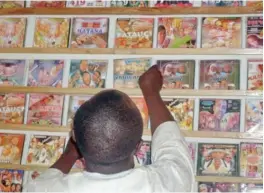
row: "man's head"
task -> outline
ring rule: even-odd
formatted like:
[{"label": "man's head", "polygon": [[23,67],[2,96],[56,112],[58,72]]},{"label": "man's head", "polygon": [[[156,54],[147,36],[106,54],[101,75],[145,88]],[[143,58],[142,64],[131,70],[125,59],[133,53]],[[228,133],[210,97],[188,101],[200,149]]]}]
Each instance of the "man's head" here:
[{"label": "man's head", "polygon": [[120,91],[112,90],[108,90],[99,93],[83,104],[80,107],[75,114],[73,127],[77,145],[87,164],[93,164],[95,167],[117,165],[128,162],[133,158],[132,156],[141,140],[143,129],[143,122],[139,111],[136,106],[128,96]]}]

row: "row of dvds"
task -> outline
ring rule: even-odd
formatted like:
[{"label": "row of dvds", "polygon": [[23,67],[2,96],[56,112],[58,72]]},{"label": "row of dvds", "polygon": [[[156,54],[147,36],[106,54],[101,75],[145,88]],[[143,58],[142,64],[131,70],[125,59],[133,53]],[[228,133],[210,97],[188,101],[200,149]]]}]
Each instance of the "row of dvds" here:
[{"label": "row of dvds", "polygon": [[[243,6],[243,0],[186,0],[76,0],[44,1],[37,1],[31,0],[28,7],[40,8],[47,7],[61,8],[66,7],[162,7],[166,8],[171,7],[193,7],[195,2],[195,1],[199,1],[201,7],[214,6],[221,7],[226,6],[230,6],[234,7]],[[25,2],[18,0],[16,1],[0,1],[0,8],[18,8],[25,7]],[[251,7],[251,6],[262,7],[263,2],[259,0],[246,0],[246,6]]]},{"label": "row of dvds", "polygon": [[[63,77],[67,77],[68,87],[73,88],[105,88],[106,81],[113,78],[113,88],[120,89],[138,88],[138,79],[152,64],[152,58],[130,58],[126,59],[113,59],[113,73],[107,72],[108,68],[109,60],[71,60],[68,66],[65,60],[24,60],[0,59],[0,86],[50,86],[59,88],[63,86]],[[195,60],[158,60],[154,62],[158,65],[163,77],[163,89],[195,89],[195,68],[199,68],[199,85],[198,89],[215,90],[239,90],[242,77],[240,75],[240,60],[200,60],[197,65]],[[263,59],[250,59],[247,64],[247,90],[263,90]],[[244,68],[243,73],[246,71]]]},{"label": "row of dvds", "polygon": [[[114,24],[110,24],[116,26],[114,40],[114,48],[195,48],[199,46],[197,42],[198,36],[198,18],[194,17],[159,17],[155,26],[155,18],[125,18],[119,17]],[[74,48],[105,48],[109,47],[110,38],[109,37],[109,18],[87,17],[74,17],[73,19],[66,17],[52,18],[54,17],[37,17],[35,23],[35,29],[33,37],[33,47],[40,48],[65,48],[69,47]],[[242,26],[243,22],[241,17],[202,17],[201,40],[201,48],[242,48],[242,39],[246,40],[246,48],[263,48],[263,16],[251,16],[247,18],[247,31],[245,35],[242,35]],[[24,46],[26,29],[27,17],[13,18],[2,17],[0,20],[0,48],[19,48]],[[157,34],[157,43],[153,41],[154,34]]]},{"label": "row of dvds", "polygon": [[[181,130],[185,130],[190,131],[194,130],[203,131],[242,132],[261,133],[263,128],[263,99],[247,99],[244,107],[239,99],[200,99],[199,104],[198,120],[194,119],[195,99],[177,98],[173,99],[163,99],[165,104],[171,113]],[[22,124],[52,126],[66,125],[71,128],[75,113],[80,106],[90,98],[90,96],[75,96],[70,98],[69,107],[66,111],[65,106],[69,105],[64,102],[64,96],[60,95],[36,94],[29,94],[29,104],[27,110],[25,103],[25,94],[0,94],[0,123],[13,124]],[[136,104],[141,114],[144,125],[144,129],[150,128],[149,116],[147,106],[144,99],[140,97],[132,97],[133,102]],[[245,107],[245,117],[242,117],[241,112]],[[63,116],[63,111],[66,114]],[[198,128],[194,127],[196,124]],[[63,122],[64,119],[66,123]]]}]

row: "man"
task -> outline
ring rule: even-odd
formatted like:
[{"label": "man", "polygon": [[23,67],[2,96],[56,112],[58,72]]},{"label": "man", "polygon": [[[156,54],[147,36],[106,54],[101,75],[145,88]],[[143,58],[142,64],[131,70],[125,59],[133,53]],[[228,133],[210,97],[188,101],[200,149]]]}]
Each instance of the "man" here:
[{"label": "man", "polygon": [[[139,78],[139,84],[145,98],[148,108],[151,122],[152,140],[152,163],[151,165],[134,168],[134,161],[133,156],[140,147],[143,128],[143,122],[139,111],[136,106],[128,96],[120,91],[110,90],[99,93],[83,104],[77,111],[74,118],[73,136],[68,143],[66,150],[58,161],[49,169],[32,182],[28,184],[27,189],[30,192],[112,192],[190,192],[194,190],[194,176],[192,162],[187,146],[176,123],[168,110],[164,104],[159,93],[162,87],[162,76],[157,66],[153,66]],[[77,173],[68,174],[75,161],[82,157],[85,159],[86,167],[86,171]],[[77,149],[74,141],[76,139]]]}]

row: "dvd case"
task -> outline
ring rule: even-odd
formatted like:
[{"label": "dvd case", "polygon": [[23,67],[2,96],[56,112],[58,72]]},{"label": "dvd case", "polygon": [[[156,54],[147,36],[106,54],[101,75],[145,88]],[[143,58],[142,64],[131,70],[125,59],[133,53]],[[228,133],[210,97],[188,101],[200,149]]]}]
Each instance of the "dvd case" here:
[{"label": "dvd case", "polygon": [[197,174],[202,176],[206,175],[217,176],[238,176],[239,174],[239,159],[239,149],[237,144],[220,144],[200,143],[198,147],[198,153],[197,170]]},{"label": "dvd case", "polygon": [[4,133],[0,133],[0,163],[7,164],[20,164],[22,157],[23,148],[24,144],[25,136],[24,134],[16,134]]},{"label": "dvd case", "polygon": [[30,94],[29,103],[28,115],[27,124],[40,125],[58,126],[61,125],[62,120],[62,116],[63,106],[64,97],[63,95],[59,95],[37,94]]},{"label": "dvd case", "polygon": [[136,153],[134,157],[134,161],[135,167],[138,167],[146,165],[150,165],[151,163],[151,142],[147,141],[143,141],[141,145],[139,150]]},{"label": "dvd case", "polygon": [[248,17],[247,20],[247,38],[246,43],[247,41],[246,48],[250,48],[261,49],[263,48],[263,18],[262,16],[258,17],[254,16],[255,17]]},{"label": "dvd case", "polygon": [[239,17],[205,17],[207,18],[202,18],[202,48],[241,48],[241,38],[242,40],[241,31],[241,18]]},{"label": "dvd case", "polygon": [[25,103],[25,94],[21,94],[17,93],[15,94],[9,93],[11,94],[0,94],[0,123],[19,124],[23,124],[24,117]]},{"label": "dvd case", "polygon": [[151,1],[147,0],[113,0],[109,1],[111,2],[111,7],[148,7]]},{"label": "dvd case", "polygon": [[240,176],[252,178],[263,178],[263,144],[259,143],[241,143],[240,146]]},{"label": "dvd case", "polygon": [[194,87],[194,80],[195,60],[158,60],[157,63],[158,67],[160,70],[163,77],[163,84],[162,88],[164,89],[168,88],[169,89],[193,89]]},{"label": "dvd case", "polygon": [[154,7],[168,8],[171,7],[183,7],[181,8],[188,7],[192,7],[195,0],[179,0],[181,1],[177,0],[155,0],[153,1]]},{"label": "dvd case", "polygon": [[151,59],[149,58],[132,58],[130,59],[115,59],[114,62],[114,88],[120,89],[125,88],[139,88],[138,84],[138,80],[141,75],[151,66]]},{"label": "dvd case", "polygon": [[246,0],[246,6],[249,7],[254,7],[258,10],[264,11],[263,10],[263,0]]},{"label": "dvd case", "polygon": [[248,90],[263,90],[263,60],[248,60]]},{"label": "dvd case", "polygon": [[18,60],[4,59],[0,59],[0,85],[3,86],[23,86],[25,82],[25,72],[26,68],[25,64],[25,60]]},{"label": "dvd case", "polygon": [[105,88],[105,83],[107,74],[108,60],[71,60],[69,79],[68,86],[71,88]]},{"label": "dvd case", "polygon": [[18,192],[16,193],[22,192],[22,188],[24,175],[24,171],[22,170],[4,169],[0,169],[0,191],[3,192]]},{"label": "dvd case", "polygon": [[22,17],[23,18],[0,18],[0,48],[22,48],[24,45],[25,35],[26,23],[27,19]]},{"label": "dvd case", "polygon": [[202,7],[214,7],[212,6],[221,7],[228,7],[226,6],[232,7],[236,7],[243,6],[243,1],[241,0],[202,0]]},{"label": "dvd case", "polygon": [[107,48],[108,42],[108,18],[73,18],[72,30],[71,37],[71,47],[74,48]]},{"label": "dvd case", "polygon": [[228,183],[211,182],[200,182],[198,186],[198,192],[223,192],[221,193],[230,192],[239,192],[239,186],[238,184]]},{"label": "dvd case", "polygon": [[49,166],[55,163],[63,153],[65,144],[65,140],[66,138],[61,136],[57,136],[37,135],[32,135],[30,139],[30,141],[27,154],[27,164],[34,165],[45,165]]},{"label": "dvd case", "polygon": [[176,99],[162,99],[169,110],[171,114],[177,123],[180,129],[183,130],[187,130],[191,131],[193,128],[193,123],[194,105],[194,99],[184,99],[180,98]]},{"label": "dvd case", "polygon": [[143,122],[143,127],[144,129],[148,129],[149,116],[148,111],[147,105],[144,98],[139,98],[131,97],[132,100],[136,105],[141,114],[141,115]]},{"label": "dvd case", "polygon": [[157,39],[157,43],[156,47],[159,48],[195,48],[196,46],[197,30],[197,18],[189,17],[181,18],[163,17],[158,19]]},{"label": "dvd case", "polygon": [[105,0],[67,0],[66,5],[68,7],[106,7],[107,5],[107,1]]},{"label": "dvd case", "polygon": [[50,86],[59,88],[62,87],[63,71],[63,70],[65,64],[64,60],[35,60],[30,62],[29,69],[28,82],[28,86]]},{"label": "dvd case", "polygon": [[245,132],[256,133],[262,133],[263,131],[263,100],[251,99],[247,99],[246,102],[246,119],[245,128]]},{"label": "dvd case", "polygon": [[240,184],[240,192],[244,193],[249,192],[254,193],[252,192],[257,193],[261,193],[263,190],[263,184],[254,184],[250,183],[252,184]]},{"label": "dvd case", "polygon": [[240,130],[240,108],[241,102],[240,100],[230,99],[201,99],[200,102],[199,123],[198,130],[203,131],[212,131],[233,132],[239,132]]},{"label": "dvd case", "polygon": [[201,60],[200,63],[200,81],[199,88],[201,89],[214,90],[238,90],[240,87],[240,60]]},{"label": "dvd case", "polygon": [[115,44],[115,48],[152,48],[153,42],[153,35],[154,19],[152,18],[118,18],[116,24]]},{"label": "dvd case", "polygon": [[70,23],[70,19],[68,18],[37,18],[35,23],[34,42],[34,47],[41,48],[67,48],[68,44],[69,33]]},{"label": "dvd case", "polygon": [[31,0],[30,0],[31,1],[30,3],[30,7],[37,8],[47,8],[45,7],[50,8],[48,7],[57,8],[61,8],[65,7],[65,1],[67,0],[51,1],[52,0],[45,1],[35,0],[37,1]]},{"label": "dvd case", "polygon": [[23,8],[25,3],[24,1],[18,1],[20,0],[11,1],[4,0],[0,1],[0,9],[5,8]]}]

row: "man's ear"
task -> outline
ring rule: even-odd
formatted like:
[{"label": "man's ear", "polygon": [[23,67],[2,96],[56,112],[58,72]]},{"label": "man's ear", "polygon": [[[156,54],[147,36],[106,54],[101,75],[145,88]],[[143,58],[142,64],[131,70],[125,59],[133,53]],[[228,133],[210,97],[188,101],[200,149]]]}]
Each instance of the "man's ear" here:
[{"label": "man's ear", "polygon": [[71,132],[71,136],[74,141],[75,142],[76,142],[75,133],[74,135],[74,130],[72,128]]}]

